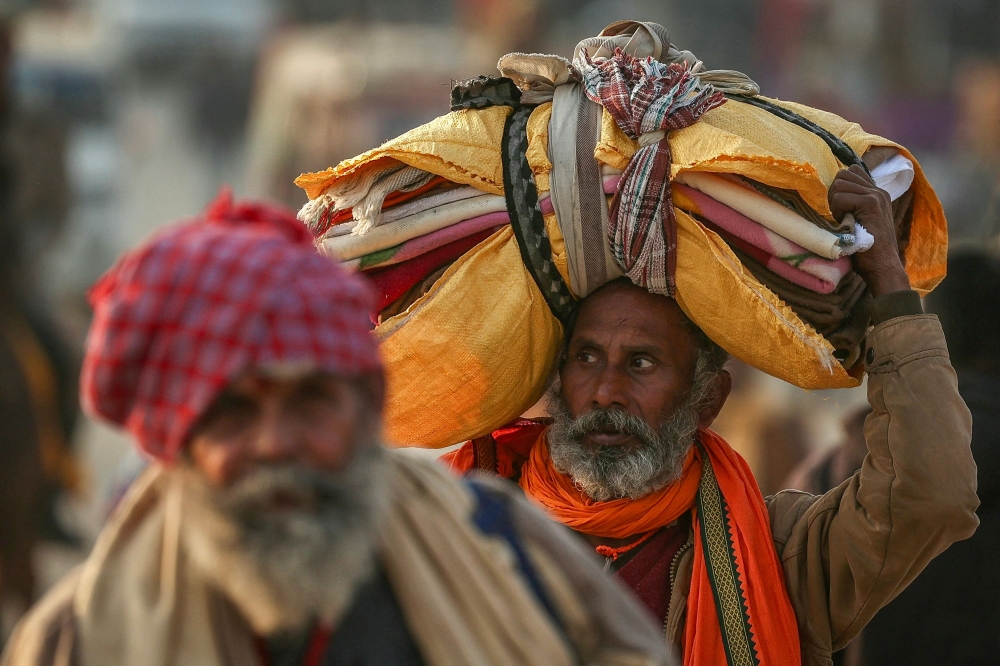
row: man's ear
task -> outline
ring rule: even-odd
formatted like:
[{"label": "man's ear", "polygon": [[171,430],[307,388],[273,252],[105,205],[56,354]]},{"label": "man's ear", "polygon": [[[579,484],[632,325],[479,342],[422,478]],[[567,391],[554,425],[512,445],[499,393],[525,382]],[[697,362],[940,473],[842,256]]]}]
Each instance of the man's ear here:
[{"label": "man's ear", "polygon": [[699,421],[698,425],[699,429],[706,429],[710,427],[721,411],[732,389],[732,378],[730,374],[727,370],[723,370],[715,377],[715,384],[711,400],[706,406],[699,411]]}]

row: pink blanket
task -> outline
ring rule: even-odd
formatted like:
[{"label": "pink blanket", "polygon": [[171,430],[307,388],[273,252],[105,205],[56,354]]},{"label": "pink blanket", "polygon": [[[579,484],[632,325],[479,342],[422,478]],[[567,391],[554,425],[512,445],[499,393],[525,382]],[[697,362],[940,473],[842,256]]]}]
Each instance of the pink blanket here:
[{"label": "pink blanket", "polygon": [[468,219],[386,249],[343,263],[343,267],[355,270],[366,270],[371,268],[392,265],[408,260],[445,245],[489,228],[497,229],[510,223],[507,212],[500,211]]},{"label": "pink blanket", "polygon": [[820,294],[832,293],[842,278],[852,268],[847,256],[831,260],[819,256],[794,243],[705,194],[678,182],[671,182],[673,205],[709,221],[726,232],[763,252],[767,260],[761,262],[771,271],[803,287]]},{"label": "pink blanket", "polygon": [[[497,229],[510,223],[507,212],[495,212],[466,220],[413,239],[387,249],[372,253],[359,258],[342,263],[343,267],[353,270],[365,270],[397,264],[411,259],[455,241],[489,228]],[[606,193],[614,193],[620,178],[620,173],[603,177],[603,188]],[[553,207],[549,193],[545,192],[538,201],[543,215],[547,215],[553,212]]]}]

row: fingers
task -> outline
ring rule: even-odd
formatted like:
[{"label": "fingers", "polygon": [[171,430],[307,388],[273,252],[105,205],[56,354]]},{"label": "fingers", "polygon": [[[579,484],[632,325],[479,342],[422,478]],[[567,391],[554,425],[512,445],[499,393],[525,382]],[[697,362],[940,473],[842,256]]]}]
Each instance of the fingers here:
[{"label": "fingers", "polygon": [[874,216],[891,218],[891,205],[888,201],[888,195],[870,190],[862,193],[848,192],[831,193],[829,201],[831,211],[835,219],[841,219],[846,212],[854,213],[856,218],[866,218]]},{"label": "fingers", "polygon": [[846,179],[836,179],[830,187],[830,194],[837,194],[841,193],[850,194],[856,194],[863,195],[879,189],[873,185],[866,183],[859,183],[855,181],[851,181]]},{"label": "fingers", "polygon": [[837,175],[837,177],[842,177],[875,186],[874,181],[861,165],[853,165],[846,169],[842,169]]},{"label": "fingers", "polygon": [[872,214],[891,208],[891,202],[887,193],[877,187],[871,179],[860,166],[855,165],[838,173],[829,190],[828,197],[831,211],[836,219],[841,219],[844,214],[849,212],[853,213],[866,212]]},{"label": "fingers", "polygon": [[857,165],[839,172],[831,185],[828,195],[831,211],[835,219],[841,220],[846,213],[852,213],[859,224],[863,225],[874,237],[874,244],[868,251],[855,254],[851,259],[853,267],[864,279],[874,295],[907,288],[909,283],[902,265],[893,220],[890,196],[878,187],[863,169]]},{"label": "fingers", "polygon": [[838,172],[830,188],[830,193],[852,186],[868,190],[877,188],[873,180],[858,166],[853,166],[849,169],[845,169]]}]

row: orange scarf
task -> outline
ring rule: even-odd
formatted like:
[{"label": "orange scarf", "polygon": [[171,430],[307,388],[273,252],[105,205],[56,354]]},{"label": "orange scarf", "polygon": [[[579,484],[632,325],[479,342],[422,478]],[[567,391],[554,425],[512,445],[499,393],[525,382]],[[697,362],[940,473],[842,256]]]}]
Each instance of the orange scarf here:
[{"label": "orange scarf", "polygon": [[674,521],[691,508],[696,496],[702,469],[701,459],[694,446],[684,462],[684,474],[679,481],[637,500],[619,499],[602,502],[595,501],[586,496],[575,486],[570,478],[556,470],[549,455],[548,445],[543,431],[522,469],[519,484],[527,496],[543,506],[552,518],[576,531],[600,537],[623,538],[660,528]]},{"label": "orange scarf", "polygon": [[[755,480],[745,461],[716,433],[706,430],[699,432],[700,447],[694,446],[685,463],[682,478],[666,488],[636,500],[624,499],[597,503],[583,495],[568,478],[556,470],[549,456],[544,432],[539,438],[522,470],[520,485],[528,497],[540,504],[556,520],[580,532],[597,536],[623,538],[665,526],[687,511],[693,511],[694,559],[686,612],[683,662],[685,666],[725,666],[728,662],[713,585],[710,579],[696,502],[704,465],[702,456],[706,454],[726,507],[725,512],[744,610],[754,650],[761,666],[794,666],[802,663],[796,617],[787,593],[783,570],[774,548],[767,509]],[[734,611],[730,602],[726,612]]]}]

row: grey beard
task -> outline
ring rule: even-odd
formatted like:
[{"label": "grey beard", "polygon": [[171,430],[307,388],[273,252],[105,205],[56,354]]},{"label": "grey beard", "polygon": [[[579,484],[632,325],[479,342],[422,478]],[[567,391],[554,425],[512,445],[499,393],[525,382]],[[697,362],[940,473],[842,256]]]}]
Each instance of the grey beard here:
[{"label": "grey beard", "polygon": [[[550,456],[556,469],[571,478],[579,490],[595,501],[605,501],[621,498],[637,499],[663,488],[681,477],[685,460],[696,436],[701,399],[695,394],[676,409],[671,417],[657,431],[639,417],[620,410],[595,409],[576,418],[572,417],[567,404],[560,394],[550,395],[550,410],[553,421],[547,435]],[[582,445],[582,437],[609,425],[623,433],[637,437],[642,442],[639,447],[630,451],[614,446],[600,447],[596,450],[589,450]]]},{"label": "grey beard", "polygon": [[[386,495],[386,460],[381,445],[367,444],[358,448],[347,470],[334,474],[294,465],[260,467],[223,489],[212,487],[198,471],[189,467],[178,468],[176,489],[185,504],[184,542],[193,562],[210,583],[225,593],[260,635],[303,628],[316,618],[332,624],[341,616],[357,589],[374,572],[380,520]],[[271,505],[276,495],[296,499],[296,509],[276,509]]]}]

